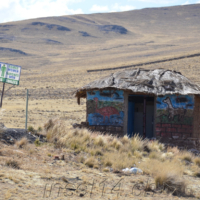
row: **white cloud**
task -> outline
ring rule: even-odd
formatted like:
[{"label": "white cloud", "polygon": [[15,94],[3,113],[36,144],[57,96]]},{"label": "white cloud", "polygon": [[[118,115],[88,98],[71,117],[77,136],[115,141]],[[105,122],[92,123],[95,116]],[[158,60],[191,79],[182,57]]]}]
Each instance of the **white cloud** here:
[{"label": "white cloud", "polygon": [[118,4],[118,3],[113,4],[115,5],[109,6],[111,7],[105,6],[93,5],[91,9],[90,10],[90,11],[95,12],[113,12],[122,11],[126,11],[135,9],[135,7],[130,5],[123,5],[123,6]]},{"label": "white cloud", "polygon": [[178,2],[178,0],[127,0],[130,1],[139,1],[152,3],[163,4],[169,4],[173,3],[174,4],[176,2]]},{"label": "white cloud", "polygon": [[93,5],[91,9],[90,10],[90,11],[95,12],[104,12],[109,11],[108,6],[105,6]]},{"label": "white cloud", "polygon": [[38,0],[7,0],[5,1],[1,1],[0,4],[0,22],[15,21],[25,19],[36,18],[40,17],[53,16],[57,16],[71,14],[78,14],[83,13],[81,9],[77,9],[75,10],[68,7],[69,3],[73,3],[80,2],[80,0],[53,0],[55,1],[49,0],[42,0],[44,1]]},{"label": "white cloud", "polygon": [[190,4],[189,1],[186,1],[186,2],[181,5],[186,5]]},{"label": "white cloud", "polygon": [[200,3],[200,1],[198,1],[195,3]]},{"label": "white cloud", "polygon": [[117,3],[115,3],[112,7],[112,12],[121,11],[126,11],[135,9],[135,7],[130,5],[126,5],[122,6]]}]

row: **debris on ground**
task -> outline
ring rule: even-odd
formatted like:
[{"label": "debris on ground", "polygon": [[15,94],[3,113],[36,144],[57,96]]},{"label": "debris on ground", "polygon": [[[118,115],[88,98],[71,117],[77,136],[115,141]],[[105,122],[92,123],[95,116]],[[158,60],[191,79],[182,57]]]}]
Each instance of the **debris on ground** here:
[{"label": "debris on ground", "polygon": [[[1,126],[2,128],[2,123],[0,123],[0,141],[7,144],[13,144],[18,140],[19,140],[25,137],[28,139],[28,142],[32,143],[39,137],[37,136],[32,134],[25,129],[6,128],[5,125],[2,129]],[[45,141],[43,137],[41,137],[40,140],[44,142]]]},{"label": "debris on ground", "polygon": [[54,155],[54,160],[60,160],[59,156],[57,154],[55,157]]},{"label": "debris on ground", "polygon": [[131,168],[126,168],[122,170],[124,173],[128,173],[139,174],[137,173],[141,174],[144,172],[140,169],[135,167]]},{"label": "debris on ground", "polygon": [[189,149],[188,151],[192,153],[197,156],[198,155],[200,154],[200,150],[199,152],[197,149]]}]

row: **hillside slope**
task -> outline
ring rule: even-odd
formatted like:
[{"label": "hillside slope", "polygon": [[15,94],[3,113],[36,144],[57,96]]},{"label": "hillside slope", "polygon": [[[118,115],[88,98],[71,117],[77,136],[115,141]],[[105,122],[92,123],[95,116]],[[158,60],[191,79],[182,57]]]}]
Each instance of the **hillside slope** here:
[{"label": "hillside slope", "polygon": [[0,53],[1,61],[22,65],[23,69],[52,68],[68,68],[75,67],[88,68],[120,66],[126,64],[131,64],[137,61],[151,60],[162,57],[185,54],[196,51],[200,53],[200,4],[192,5],[158,8],[153,8],[117,13],[96,14],[86,15],[79,15],[55,17],[41,18],[29,20],[0,24]]}]

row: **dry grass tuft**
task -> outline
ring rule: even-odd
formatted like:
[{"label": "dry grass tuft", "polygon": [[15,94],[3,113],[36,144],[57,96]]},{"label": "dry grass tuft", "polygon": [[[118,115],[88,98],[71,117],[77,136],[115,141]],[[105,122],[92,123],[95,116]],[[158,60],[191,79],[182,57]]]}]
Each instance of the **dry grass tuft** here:
[{"label": "dry grass tuft", "polygon": [[24,146],[28,144],[28,139],[25,137],[24,137],[20,140],[16,141],[15,145],[19,148],[23,148]]},{"label": "dry grass tuft", "polygon": [[[144,151],[144,147],[148,145],[149,141],[147,139],[143,141],[143,138],[136,134],[132,138],[128,138],[128,136],[124,136],[123,138],[118,138],[114,136],[108,135],[102,135],[97,132],[92,132],[87,129],[78,129],[68,128],[68,127],[65,121],[58,119],[51,120],[49,124],[54,125],[47,129],[47,137],[48,141],[52,142],[61,147],[66,147],[74,151],[79,153],[84,152],[91,157],[87,159],[83,159],[81,162],[90,167],[94,167],[96,164],[96,157],[98,156],[100,160],[100,164],[106,167],[111,167],[115,170],[120,170],[124,168],[131,167],[139,162],[143,159]],[[161,157],[161,152],[165,147],[157,141],[154,141],[149,144],[151,153],[149,155],[146,151],[146,157],[152,158],[149,160],[154,160],[156,159],[165,161]]]},{"label": "dry grass tuft", "polygon": [[152,151],[151,153],[150,151],[149,158],[152,159],[160,159],[161,157],[161,156],[158,152]]},{"label": "dry grass tuft", "polygon": [[196,172],[194,172],[193,176],[200,178],[200,172],[198,171]]},{"label": "dry grass tuft", "polygon": [[172,152],[174,154],[178,154],[180,152],[178,148],[179,147],[168,147],[167,150],[167,152]]},{"label": "dry grass tuft", "polygon": [[105,168],[104,167],[103,172],[109,172],[110,171],[109,168]]},{"label": "dry grass tuft", "polygon": [[198,157],[197,156],[194,160],[194,162],[199,168],[200,166],[200,158]]},{"label": "dry grass tuft", "polygon": [[121,141],[118,140],[120,139],[115,138],[114,139],[111,144],[111,146],[118,150],[123,146],[121,145],[123,145]]},{"label": "dry grass tuft", "polygon": [[152,159],[140,164],[139,166],[143,171],[146,174],[148,174],[154,177],[157,189],[158,188],[166,189],[169,192],[173,193],[175,195],[181,195],[185,194],[186,183],[182,177],[183,175],[184,170],[184,166],[176,159],[172,159],[170,162],[170,160],[162,161],[154,159]]},{"label": "dry grass tuft", "polygon": [[15,169],[19,169],[20,167],[20,165],[17,161],[13,160],[10,160],[6,161],[6,166],[11,167]]},{"label": "dry grass tuft", "polygon": [[191,162],[192,162],[194,157],[191,152],[186,151],[182,151],[181,153],[180,151],[179,157],[180,157],[182,161]]},{"label": "dry grass tuft", "polygon": [[104,137],[101,135],[100,135],[96,137],[94,143],[96,145],[102,147],[106,144]]},{"label": "dry grass tuft", "polygon": [[133,167],[137,160],[136,158],[134,159],[135,158],[131,158],[126,154],[128,153],[120,153],[120,154],[117,152],[108,152],[104,154],[103,161],[105,167],[111,167],[116,170],[120,170],[128,167]]},{"label": "dry grass tuft", "polygon": [[127,135],[125,135],[121,140],[122,144],[125,145],[129,143],[129,139]]},{"label": "dry grass tuft", "polygon": [[95,158],[96,157],[91,157],[87,159],[86,158],[85,165],[91,168],[92,168],[99,163],[98,162]]},{"label": "dry grass tuft", "polygon": [[50,119],[44,124],[44,129],[47,131],[53,127],[54,125],[53,121],[54,120]]},{"label": "dry grass tuft", "polygon": [[167,173],[163,173],[156,176],[155,179],[156,187],[159,188],[161,187],[174,195],[183,195],[185,194],[186,184],[184,180],[179,176],[176,174],[171,173],[169,172],[165,172]]},{"label": "dry grass tuft", "polygon": [[143,153],[139,151],[134,151],[133,155],[137,158],[140,159],[142,159],[143,155]]},{"label": "dry grass tuft", "polygon": [[139,151],[143,151],[145,142],[145,140],[143,140],[141,136],[138,135],[140,134],[136,134],[131,138],[130,139],[131,149],[133,152],[138,150]]},{"label": "dry grass tuft", "polygon": [[150,151],[154,151],[159,152],[163,151],[165,148],[164,144],[159,143],[156,139],[155,141],[150,141],[147,143],[147,147],[148,147]]}]

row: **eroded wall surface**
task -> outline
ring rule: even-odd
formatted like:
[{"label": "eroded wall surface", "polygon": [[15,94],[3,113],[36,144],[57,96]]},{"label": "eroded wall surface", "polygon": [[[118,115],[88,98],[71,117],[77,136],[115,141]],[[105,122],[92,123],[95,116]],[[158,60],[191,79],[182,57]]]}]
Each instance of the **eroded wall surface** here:
[{"label": "eroded wall surface", "polygon": [[168,137],[180,137],[180,138],[184,137],[188,137],[192,136],[193,130],[193,122],[194,100],[194,96],[192,95],[185,95],[187,96],[179,95],[168,95],[161,97],[157,97],[156,106],[156,134],[157,136]]},{"label": "eroded wall surface", "polygon": [[89,124],[92,128],[96,130],[114,132],[114,131],[121,132],[123,131],[124,121],[124,92],[120,90],[97,90],[93,91],[87,92],[87,120]]}]

